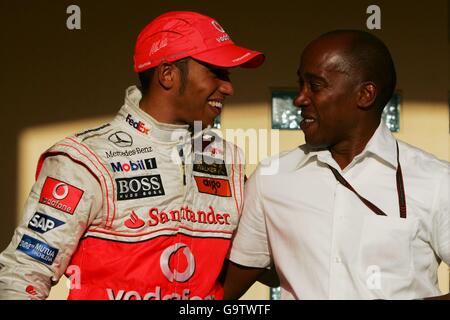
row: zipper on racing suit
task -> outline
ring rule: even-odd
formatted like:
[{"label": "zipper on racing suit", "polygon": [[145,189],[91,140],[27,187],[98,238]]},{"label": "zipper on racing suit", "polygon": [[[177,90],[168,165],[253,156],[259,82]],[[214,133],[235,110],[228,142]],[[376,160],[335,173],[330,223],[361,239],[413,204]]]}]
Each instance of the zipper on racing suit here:
[{"label": "zipper on racing suit", "polygon": [[178,147],[178,151],[181,161],[182,165],[183,181],[183,185],[186,186],[186,177],[185,160],[183,148],[183,145],[179,145]]}]

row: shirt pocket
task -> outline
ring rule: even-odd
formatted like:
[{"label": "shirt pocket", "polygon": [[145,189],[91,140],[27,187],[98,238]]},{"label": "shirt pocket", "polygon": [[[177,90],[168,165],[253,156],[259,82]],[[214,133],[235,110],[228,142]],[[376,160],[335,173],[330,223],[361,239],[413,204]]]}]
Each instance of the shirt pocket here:
[{"label": "shirt pocket", "polygon": [[364,218],[358,255],[358,260],[360,271],[365,277],[372,272],[379,272],[382,278],[410,278],[414,272],[412,243],[418,232],[418,220],[411,217],[406,218],[381,216],[377,215],[369,215]]}]

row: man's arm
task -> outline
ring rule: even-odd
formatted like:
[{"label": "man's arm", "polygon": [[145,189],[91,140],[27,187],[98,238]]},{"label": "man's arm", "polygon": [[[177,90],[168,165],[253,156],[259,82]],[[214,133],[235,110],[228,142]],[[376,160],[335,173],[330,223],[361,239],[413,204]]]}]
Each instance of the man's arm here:
[{"label": "man's arm", "polygon": [[426,300],[450,300],[450,293],[447,294],[439,296],[430,297],[426,298],[423,299]]},{"label": "man's arm", "polygon": [[244,205],[240,220],[230,248],[229,260],[225,263],[223,271],[224,277],[224,299],[236,299],[242,296],[255,281],[269,269],[265,268],[271,265],[271,261],[263,204],[263,198],[259,189],[258,175],[259,170],[258,167],[245,184],[245,198]]},{"label": "man's arm", "polygon": [[266,270],[265,268],[260,268],[246,267],[232,262],[228,260],[226,260],[224,268],[225,268],[224,289],[224,300],[232,300],[240,298],[253,284],[256,281],[263,275]]},{"label": "man's arm", "polygon": [[[432,215],[433,218],[432,223],[432,229],[431,244],[434,250],[443,262],[450,266],[450,203],[448,195],[450,194],[450,171],[448,168],[448,163],[446,163],[446,169],[441,175],[441,181],[437,188],[437,195],[434,201]],[[432,297],[426,297],[425,300],[450,300],[450,293]]]},{"label": "man's arm", "polygon": [[46,158],[36,182],[33,187],[27,201],[22,222],[15,231],[12,240],[7,249],[0,253],[0,300],[7,299],[46,299],[52,286],[57,282],[65,271],[76,248],[80,237],[101,207],[102,197],[100,186],[92,174],[83,166],[62,155],[57,155]]}]

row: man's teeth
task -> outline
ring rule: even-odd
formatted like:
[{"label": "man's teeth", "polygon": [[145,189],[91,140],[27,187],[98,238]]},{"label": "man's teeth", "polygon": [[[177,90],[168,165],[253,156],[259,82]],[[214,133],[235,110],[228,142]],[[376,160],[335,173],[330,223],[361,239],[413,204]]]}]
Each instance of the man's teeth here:
[{"label": "man's teeth", "polygon": [[214,101],[208,101],[208,104],[214,107],[221,108],[222,108],[222,102]]},{"label": "man's teeth", "polygon": [[305,119],[303,120],[307,123],[311,123],[314,122],[314,119]]}]

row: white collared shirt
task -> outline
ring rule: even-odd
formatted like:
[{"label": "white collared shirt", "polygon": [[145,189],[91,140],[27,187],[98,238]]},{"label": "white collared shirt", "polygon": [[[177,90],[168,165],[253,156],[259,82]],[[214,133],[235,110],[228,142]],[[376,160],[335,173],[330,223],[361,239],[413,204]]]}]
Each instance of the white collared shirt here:
[{"label": "white collared shirt", "polygon": [[[362,153],[355,157],[345,169],[341,170],[329,151],[310,151],[306,145],[264,161],[246,183],[244,209],[230,253],[230,259],[238,264],[254,267],[267,267],[273,262],[280,278],[283,299],[412,299],[440,295],[437,278],[437,269],[441,260],[450,264],[450,218],[449,195],[450,168],[448,162],[441,161],[429,154],[403,142],[399,142],[400,163],[402,168],[406,197],[407,219],[400,218],[396,180],[397,156],[395,139],[384,125],[380,125]],[[327,164],[336,168],[358,193],[383,210],[388,216],[377,216],[353,193],[336,180]]]}]

